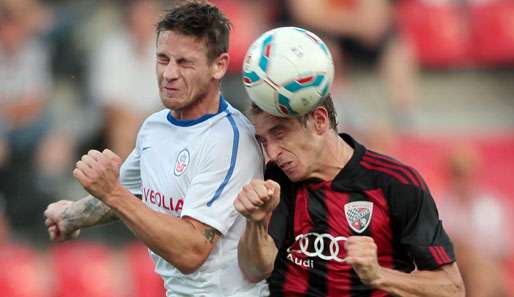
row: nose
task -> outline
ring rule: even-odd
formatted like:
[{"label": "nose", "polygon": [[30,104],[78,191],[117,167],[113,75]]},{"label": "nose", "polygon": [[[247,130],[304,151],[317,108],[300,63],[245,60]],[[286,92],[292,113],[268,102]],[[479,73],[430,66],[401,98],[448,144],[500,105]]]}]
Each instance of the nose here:
[{"label": "nose", "polygon": [[177,64],[174,60],[175,59],[170,59],[169,63],[166,66],[163,73],[163,78],[169,81],[172,80],[176,79],[180,76],[179,75]]},{"label": "nose", "polygon": [[267,154],[270,159],[270,161],[272,161],[276,162],[282,151],[280,147],[277,145],[273,143],[270,143],[268,142],[265,147],[266,154]]}]

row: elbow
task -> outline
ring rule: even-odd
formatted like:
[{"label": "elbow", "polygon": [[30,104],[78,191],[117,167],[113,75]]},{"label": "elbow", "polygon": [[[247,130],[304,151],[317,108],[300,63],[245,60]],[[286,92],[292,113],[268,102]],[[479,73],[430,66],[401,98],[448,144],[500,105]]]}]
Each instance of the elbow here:
[{"label": "elbow", "polygon": [[240,260],[239,265],[240,269],[245,279],[252,283],[257,283],[270,277],[272,272],[273,266],[270,267],[272,268],[265,269],[254,266],[250,267],[245,267],[245,265],[241,265],[241,261]]},{"label": "elbow", "polygon": [[205,262],[207,257],[202,257],[198,255],[192,255],[190,256],[186,256],[182,257],[181,261],[177,261],[176,265],[174,266],[183,274],[188,275],[193,273],[197,271]]},{"label": "elbow", "polygon": [[457,297],[466,297],[465,286],[462,280],[461,281],[455,284],[455,292],[454,296]]},{"label": "elbow", "polygon": [[257,283],[266,279],[272,274],[270,273],[263,273],[259,274],[253,273],[247,273],[243,272],[245,279],[252,283]]},{"label": "elbow", "polygon": [[205,253],[202,251],[197,251],[191,250],[190,252],[184,253],[177,258],[171,259],[165,258],[165,260],[179,270],[182,274],[187,275],[191,274],[195,272],[204,264],[208,257],[210,253]]}]

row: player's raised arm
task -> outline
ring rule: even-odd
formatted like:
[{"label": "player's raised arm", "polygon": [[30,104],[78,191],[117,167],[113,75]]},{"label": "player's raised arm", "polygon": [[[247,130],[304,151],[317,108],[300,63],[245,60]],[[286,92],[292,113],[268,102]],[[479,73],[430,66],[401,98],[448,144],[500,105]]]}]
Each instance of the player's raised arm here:
[{"label": "player's raised arm", "polygon": [[274,263],[278,250],[272,237],[268,233],[268,226],[271,213],[278,204],[280,195],[280,186],[275,182],[271,180],[266,181],[258,180],[254,180],[249,185],[244,186],[234,203],[235,208],[248,219],[245,231],[239,242],[238,251],[239,264],[242,271],[245,276],[249,281],[256,282],[260,281],[268,277],[271,273],[273,269]]}]

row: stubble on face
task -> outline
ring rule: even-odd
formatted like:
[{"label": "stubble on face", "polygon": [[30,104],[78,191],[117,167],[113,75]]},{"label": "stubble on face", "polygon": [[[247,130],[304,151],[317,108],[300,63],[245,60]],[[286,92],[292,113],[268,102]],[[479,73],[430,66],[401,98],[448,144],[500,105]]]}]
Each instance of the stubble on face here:
[{"label": "stubble on face", "polygon": [[164,106],[176,112],[186,112],[195,108],[196,105],[201,105],[203,99],[209,91],[211,76],[206,54],[207,52],[205,42],[194,37],[188,36],[172,31],[165,31],[160,33],[157,44],[157,58],[156,69],[161,100]]}]

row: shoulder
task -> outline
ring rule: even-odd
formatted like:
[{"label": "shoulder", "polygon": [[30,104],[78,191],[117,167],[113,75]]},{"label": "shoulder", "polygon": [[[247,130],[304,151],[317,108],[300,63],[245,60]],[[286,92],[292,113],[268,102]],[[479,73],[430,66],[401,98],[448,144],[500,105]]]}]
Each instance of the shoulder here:
[{"label": "shoulder", "polygon": [[221,116],[213,123],[212,136],[221,140],[222,136],[225,140],[229,137],[236,137],[239,142],[251,142],[253,146],[253,144],[257,144],[255,140],[255,130],[253,126],[247,118],[238,110],[234,108],[229,105],[222,113],[221,111]]},{"label": "shoulder", "polygon": [[404,186],[417,188],[428,193],[428,188],[424,180],[418,171],[414,168],[395,159],[395,158],[367,149],[366,149],[360,161],[360,165],[369,175],[373,176],[375,181],[381,186],[386,188],[391,187]]}]

